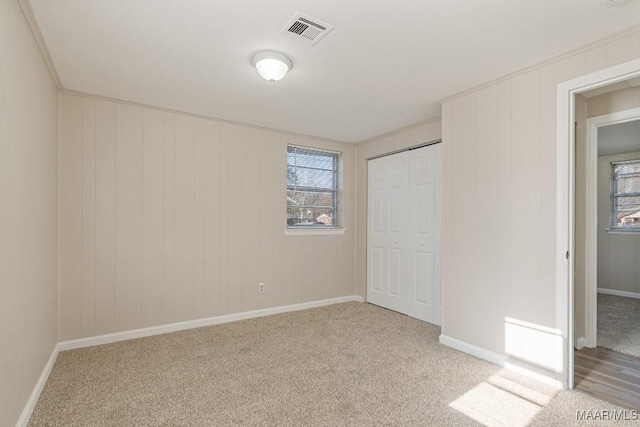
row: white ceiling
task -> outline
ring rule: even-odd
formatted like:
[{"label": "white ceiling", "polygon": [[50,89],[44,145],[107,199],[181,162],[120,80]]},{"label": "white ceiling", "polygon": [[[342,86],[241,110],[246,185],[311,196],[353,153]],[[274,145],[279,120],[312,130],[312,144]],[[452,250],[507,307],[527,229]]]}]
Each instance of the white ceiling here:
[{"label": "white ceiling", "polygon": [[[318,0],[30,0],[64,88],[72,90],[256,125],[356,143],[439,115],[441,99],[593,41],[640,22],[640,0],[631,0],[616,7],[603,7],[603,0],[424,0],[420,1]],[[277,34],[297,10],[336,26],[328,36],[312,48]],[[265,49],[279,50],[289,55],[295,65],[287,77],[278,83],[268,83],[259,77],[249,61],[255,52]]]},{"label": "white ceiling", "polygon": [[640,151],[640,121],[634,121],[601,127],[598,130],[598,155],[601,156],[636,151]]}]

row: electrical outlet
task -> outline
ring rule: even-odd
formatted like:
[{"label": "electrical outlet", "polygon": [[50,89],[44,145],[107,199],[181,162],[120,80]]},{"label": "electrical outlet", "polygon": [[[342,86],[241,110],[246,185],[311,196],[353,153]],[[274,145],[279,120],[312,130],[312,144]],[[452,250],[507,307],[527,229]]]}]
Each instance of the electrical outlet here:
[{"label": "electrical outlet", "polygon": [[264,283],[260,282],[262,283],[259,283],[258,292],[262,294],[263,292],[264,294]]}]

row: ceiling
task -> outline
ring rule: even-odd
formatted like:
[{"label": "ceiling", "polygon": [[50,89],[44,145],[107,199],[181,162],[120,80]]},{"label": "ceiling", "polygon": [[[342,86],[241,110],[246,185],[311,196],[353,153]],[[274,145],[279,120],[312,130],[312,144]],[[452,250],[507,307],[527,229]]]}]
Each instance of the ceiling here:
[{"label": "ceiling", "polygon": [[[317,0],[90,0],[31,0],[32,8],[65,89],[260,126],[355,143],[441,115],[439,100],[583,45],[640,22],[640,0],[630,0],[616,7],[605,7],[602,0],[425,0],[421,1]],[[313,47],[279,35],[280,30],[298,10],[335,26],[334,30]],[[285,52],[293,61],[294,67],[284,80],[272,84],[261,79],[251,64],[252,55],[265,48]]]},{"label": "ceiling", "polygon": [[640,120],[606,126],[598,128],[598,155],[601,156],[636,151],[640,151]]}]

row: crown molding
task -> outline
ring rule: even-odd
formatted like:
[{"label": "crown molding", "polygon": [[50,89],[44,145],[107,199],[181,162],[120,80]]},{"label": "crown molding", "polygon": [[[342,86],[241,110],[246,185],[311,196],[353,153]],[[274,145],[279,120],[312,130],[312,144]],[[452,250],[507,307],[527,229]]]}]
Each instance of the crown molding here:
[{"label": "crown molding", "polygon": [[50,74],[58,90],[60,91],[64,89],[50,52],[45,42],[44,38],[34,14],[29,0],[18,0],[19,5],[36,43],[43,58],[46,64]]},{"label": "crown molding", "polygon": [[640,32],[640,24],[636,24],[626,29],[612,34],[596,41],[548,59],[515,71],[471,88],[455,94],[441,100],[441,104],[449,102],[456,99],[478,91],[514,78],[532,71],[585,52],[630,35]]},{"label": "crown molding", "polygon": [[343,144],[354,145],[357,143],[346,141],[336,140],[328,138],[300,133],[274,128],[265,127],[242,122],[234,121],[201,114],[142,103],[83,92],[66,89],[61,89],[59,93],[111,102],[141,108],[149,109],[169,113],[182,115],[200,119],[208,120],[231,125],[244,127],[264,131],[278,133],[290,137],[310,139],[317,141],[321,141],[332,144]]},{"label": "crown molding", "polygon": [[418,127],[434,123],[442,120],[441,116],[431,118],[411,125],[388,132],[368,139],[357,142],[356,145],[364,144],[389,137]]}]

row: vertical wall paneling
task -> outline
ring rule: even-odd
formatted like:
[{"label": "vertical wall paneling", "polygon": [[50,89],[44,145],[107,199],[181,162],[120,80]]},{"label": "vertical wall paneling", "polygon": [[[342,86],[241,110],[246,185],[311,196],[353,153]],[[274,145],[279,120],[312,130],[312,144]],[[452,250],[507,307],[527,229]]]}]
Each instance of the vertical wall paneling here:
[{"label": "vertical wall paneling", "polygon": [[143,161],[142,204],[142,240],[143,244],[142,253],[142,326],[146,327],[162,324],[163,320],[163,227],[163,206],[164,200],[163,195],[164,140],[163,129],[163,113],[152,110],[144,110],[143,115],[143,138],[142,157]]},{"label": "vertical wall paneling", "polygon": [[220,197],[218,214],[219,216],[219,243],[218,248],[220,257],[219,284],[219,302],[220,314],[229,314],[229,288],[230,284],[229,253],[229,240],[230,236],[229,223],[229,198],[230,188],[229,167],[230,159],[229,144],[231,129],[231,125],[219,124],[219,130],[220,143],[219,180]]},{"label": "vertical wall paneling", "polygon": [[[457,256],[444,259],[450,267],[456,265],[459,259],[467,260],[465,268],[447,268],[447,281],[443,283],[444,293],[454,300],[455,310],[446,308],[446,298],[443,302],[443,327],[446,323],[446,316],[455,316],[457,312],[464,312],[470,315],[481,309],[474,304],[473,296],[476,291],[472,288],[468,291],[461,288],[464,283],[475,283],[475,265],[473,261],[475,250],[473,246],[468,243],[474,234],[474,228],[475,220],[472,215],[468,215],[466,211],[473,206],[476,199],[475,188],[475,180],[469,180],[469,176],[475,175],[476,139],[475,128],[476,124],[475,97],[468,97],[451,102],[451,123],[450,136],[453,141],[464,140],[466,145],[452,144],[450,161],[443,180],[451,182],[448,188],[452,195],[448,200],[450,210],[444,223],[443,237],[452,236],[451,245],[442,249]],[[460,120],[464,120],[467,126],[455,126]],[[457,328],[467,329],[466,325],[457,325]],[[459,193],[463,197],[456,197]],[[445,147],[448,141],[444,141]]]},{"label": "vertical wall paneling", "polygon": [[620,64],[640,57],[640,33],[634,33],[609,43],[605,46],[606,50],[606,66],[611,66]]},{"label": "vertical wall paneling", "polygon": [[242,283],[243,278],[242,263],[242,244],[243,240],[242,221],[243,217],[241,212],[243,195],[242,177],[243,173],[242,154],[242,147],[244,143],[242,139],[242,130],[235,126],[229,126],[228,157],[228,201],[225,207],[227,211],[228,247],[228,289],[227,302],[229,312],[240,312],[243,306],[242,299],[243,294]]},{"label": "vertical wall paneling", "polygon": [[265,189],[270,195],[271,208],[266,211],[271,217],[276,219],[270,226],[272,238],[264,242],[262,246],[272,253],[272,277],[271,282],[266,282],[265,287],[270,292],[268,297],[263,299],[264,304],[274,305],[283,304],[283,286],[282,263],[284,239],[282,230],[286,225],[286,146],[277,135],[269,134],[267,142],[271,148],[269,156],[265,158],[261,172],[269,186]]},{"label": "vertical wall paneling", "polygon": [[259,133],[253,129],[243,129],[241,152],[241,177],[239,182],[241,186],[241,201],[238,206],[237,216],[242,219],[239,227],[241,243],[241,249],[242,257],[240,261],[241,281],[241,300],[245,303],[239,307],[238,311],[256,310],[259,306],[258,284],[260,280],[260,270],[259,249],[260,226],[263,216],[263,207],[260,201],[261,184],[259,180],[259,156],[262,143]]},{"label": "vertical wall paneling", "polygon": [[60,203],[60,291],[60,340],[82,337],[81,317],[82,313],[82,160],[82,98],[65,95],[61,95],[61,105],[60,132],[62,136],[59,149],[60,153],[59,181],[60,185],[59,195]]},{"label": "vertical wall paneling", "polygon": [[115,104],[103,101],[96,101],[96,137],[96,163],[95,200],[96,204],[95,253],[96,258],[95,277],[95,333],[99,335],[115,331],[115,236],[116,232],[115,211],[116,155],[116,130]]},{"label": "vertical wall paneling", "polygon": [[[556,186],[555,160],[556,146],[556,88],[558,83],[557,76],[557,64],[551,64],[540,69],[539,78],[540,89],[538,94],[539,98],[539,121],[538,134],[540,170],[549,172],[539,173],[539,189],[542,197],[539,214],[539,226],[540,246],[538,250],[540,273],[538,279],[538,296],[541,301],[553,301],[555,297],[555,288],[547,285],[554,282],[556,270],[555,253],[545,248],[555,247],[555,226],[556,204],[554,195]],[[544,303],[539,306],[539,319],[554,319],[556,311],[553,304]],[[582,67],[584,60],[579,63]]]},{"label": "vertical wall paneling", "polygon": [[175,208],[175,115],[168,113],[163,113],[163,222],[163,323],[170,323],[175,321]]},{"label": "vertical wall paneling", "polygon": [[143,137],[142,112],[140,108],[118,104],[116,108],[116,194],[115,209],[116,225],[115,248],[116,253],[115,310],[115,322],[116,330],[126,330],[140,328],[142,324],[142,164],[142,141]]},{"label": "vertical wall paneling", "polygon": [[[504,355],[504,318],[509,317],[548,327],[556,327],[555,245],[556,149],[556,117],[557,85],[562,82],[600,69],[640,57],[640,33],[635,32],[607,43],[514,76],[493,85],[450,99],[443,104],[444,165],[445,201],[444,205],[443,264],[443,334]],[[622,252],[631,252],[636,247],[626,242],[609,242],[607,260],[599,260],[599,282],[607,277],[609,281],[632,276],[632,271],[612,267]],[[484,203],[493,197],[487,186],[492,178],[488,173],[494,166],[489,128],[482,128],[493,120],[490,112],[494,105],[494,98],[487,91],[497,87],[497,210]],[[474,218],[466,218],[456,196],[466,189],[465,199],[469,205],[479,209]],[[489,303],[470,305],[467,295],[477,294],[492,295],[498,300],[497,305]],[[490,235],[499,233],[497,240],[498,263],[492,261],[485,246],[495,243]],[[488,218],[491,211],[498,215],[498,229]],[[470,163],[469,156],[480,156],[477,163]],[[447,254],[455,254],[455,259],[451,260]]]},{"label": "vertical wall paneling", "polygon": [[605,68],[607,65],[607,50],[605,45],[589,50],[586,54],[586,72],[593,72]]},{"label": "vertical wall paneling", "polygon": [[[500,234],[500,228],[497,220],[499,216],[498,207],[498,175],[499,171],[498,156],[498,131],[499,91],[497,86],[492,86],[478,93],[476,98],[477,112],[476,118],[477,128],[476,144],[477,148],[475,160],[476,166],[476,178],[477,198],[474,204],[474,218],[477,223],[485,225],[474,227],[472,239],[483,242],[483,245],[475,248],[476,270],[476,279],[478,283],[474,296],[477,306],[485,307],[494,312],[498,312],[498,300],[497,289],[494,285],[497,281],[498,266],[500,262],[498,258],[498,242]],[[481,319],[488,325],[478,325],[487,329],[495,329],[501,326],[500,320],[494,317]],[[496,341],[492,346],[500,345],[499,336],[495,336]]]},{"label": "vertical wall paneling", "polygon": [[208,311],[205,271],[205,219],[206,185],[205,175],[206,161],[205,150],[207,142],[207,121],[201,119],[195,120],[194,173],[194,317],[199,318],[203,318],[207,316]]},{"label": "vertical wall paneling", "polygon": [[204,164],[205,183],[204,208],[205,225],[204,236],[205,255],[204,253],[205,283],[206,316],[214,316],[220,314],[221,252],[220,254],[221,226],[220,204],[221,196],[221,158],[220,127],[216,122],[205,121]]},{"label": "vertical wall paneling", "polygon": [[175,280],[174,284],[175,314],[177,322],[194,318],[195,301],[194,296],[194,218],[195,189],[194,185],[195,161],[195,119],[191,117],[176,115],[175,122],[175,254]]},{"label": "vertical wall paneling", "polygon": [[[259,228],[260,237],[259,258],[259,280],[265,284],[268,288],[264,294],[260,294],[258,304],[259,308],[263,308],[269,305],[272,301],[275,294],[274,283],[274,255],[279,237],[276,228],[272,225]],[[269,217],[273,215],[274,205],[280,200],[274,200],[273,195],[279,191],[277,184],[275,188],[262,188],[277,183],[277,180],[272,179],[272,174],[275,169],[272,157],[271,140],[265,140],[260,144],[259,151],[259,160],[258,181],[261,187],[258,195],[256,196],[260,198],[260,204],[261,209],[260,216]]]},{"label": "vertical wall paneling", "polygon": [[[513,270],[511,239],[515,222],[513,211],[512,195],[514,191],[511,178],[512,158],[512,132],[511,128],[512,102],[512,85],[509,80],[498,85],[498,136],[498,149],[497,153],[498,163],[498,220],[500,231],[498,238],[498,256],[501,262],[497,272],[496,292],[498,296],[498,321],[502,321],[508,312],[509,306],[505,296],[510,295],[512,286]],[[497,348],[505,348],[502,342]]]},{"label": "vertical wall paneling", "polygon": [[[539,96],[539,70],[514,78],[512,89],[513,100],[512,105],[512,183],[519,190],[514,193],[514,213],[517,223],[513,230],[512,249],[515,255],[514,264],[519,274],[513,284],[513,293],[510,298],[509,305],[516,312],[528,319],[538,322],[540,302],[538,295],[538,288],[540,269],[539,251],[540,227],[540,211],[543,201],[535,199],[542,195],[539,183],[540,175],[540,144],[538,140],[538,131],[540,123]],[[522,242],[531,242],[526,245]]]},{"label": "vertical wall paneling", "polygon": [[[59,339],[59,323],[68,328],[65,334],[81,334],[82,294],[83,289],[81,224],[82,220],[82,155],[81,102],[60,96],[18,1],[0,1],[0,355],[0,426],[24,425],[28,400]],[[68,218],[59,223],[59,201],[69,202]],[[64,316],[58,316],[59,294],[64,295]],[[69,139],[58,148],[58,134],[68,135]],[[68,111],[64,116],[57,115],[63,102]],[[58,164],[59,152],[70,156]],[[60,228],[67,233],[63,241],[59,239]],[[65,279],[65,286],[58,290],[59,279]],[[69,186],[59,193],[57,188],[63,183]]]},{"label": "vertical wall paneling", "polygon": [[[324,236],[283,236],[286,220],[286,146],[288,142],[344,152],[346,174],[343,192],[345,226],[348,230],[354,226],[351,202],[354,190],[351,167],[355,148],[350,144],[293,136],[179,114],[72,95],[63,95],[61,162],[61,203],[64,265],[61,295],[62,337],[70,339],[334,297],[353,294],[353,272],[352,259],[354,240],[351,234]],[[259,282],[265,283],[265,293],[258,293]]]},{"label": "vertical wall paneling", "polygon": [[95,101],[84,97],[82,103],[82,188],[82,220],[81,224],[82,248],[82,336],[91,336],[95,334],[95,272],[96,260],[95,253],[96,209],[96,195],[95,191],[96,179],[95,110],[96,106]]}]

